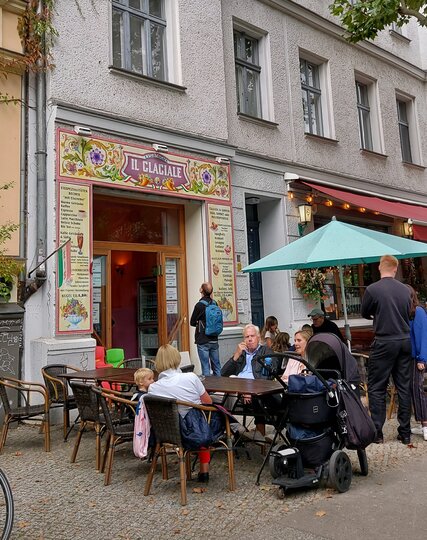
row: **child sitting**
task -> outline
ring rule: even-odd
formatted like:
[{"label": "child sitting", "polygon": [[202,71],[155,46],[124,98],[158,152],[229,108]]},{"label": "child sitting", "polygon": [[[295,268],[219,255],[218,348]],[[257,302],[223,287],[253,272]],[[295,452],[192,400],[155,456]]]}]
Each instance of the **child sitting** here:
[{"label": "child sitting", "polygon": [[132,401],[139,401],[140,397],[148,392],[148,388],[154,381],[154,373],[151,369],[147,368],[140,368],[135,371],[134,376],[134,380],[138,390],[132,397]]}]

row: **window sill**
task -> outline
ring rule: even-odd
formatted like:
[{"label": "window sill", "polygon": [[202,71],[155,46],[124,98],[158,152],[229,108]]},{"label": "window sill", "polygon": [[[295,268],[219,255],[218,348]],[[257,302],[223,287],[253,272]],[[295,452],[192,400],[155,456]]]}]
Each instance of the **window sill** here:
[{"label": "window sill", "polygon": [[404,42],[409,44],[411,41],[411,39],[404,35],[394,30],[390,29],[389,31],[390,35],[391,35],[396,38],[399,39]]},{"label": "window sill", "polygon": [[426,167],[425,166],[410,162],[402,161],[402,164],[407,167],[412,168],[419,169],[417,170],[424,171]]},{"label": "window sill", "polygon": [[387,159],[388,157],[388,155],[371,150],[361,148],[360,151],[361,155],[367,156],[370,157],[370,156],[383,159]]},{"label": "window sill", "polygon": [[327,137],[318,135],[305,132],[305,138],[310,139],[321,142],[336,145],[340,142],[336,139],[334,139]]},{"label": "window sill", "polygon": [[237,114],[239,118],[241,120],[253,123],[264,126],[265,127],[272,128],[276,128],[279,124],[268,120],[243,113],[238,112]]},{"label": "window sill", "polygon": [[132,79],[141,81],[159,87],[167,89],[176,91],[180,93],[185,93],[188,88],[165,81],[158,80],[147,76],[132,72],[113,66],[109,66],[109,70],[113,75],[124,76]]}]

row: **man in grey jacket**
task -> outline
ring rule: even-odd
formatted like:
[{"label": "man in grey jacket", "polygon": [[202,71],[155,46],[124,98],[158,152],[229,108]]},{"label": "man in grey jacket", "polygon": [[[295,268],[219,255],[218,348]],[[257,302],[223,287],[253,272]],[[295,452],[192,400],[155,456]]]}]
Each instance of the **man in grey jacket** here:
[{"label": "man in grey jacket", "polygon": [[410,292],[408,287],[395,279],[399,261],[394,256],[384,255],[380,261],[379,268],[381,279],[367,287],[363,298],[361,311],[364,318],[373,319],[373,328],[375,336],[369,360],[368,383],[369,407],[372,419],[377,429],[377,443],[383,443],[383,434],[382,430],[386,417],[386,394],[388,382],[391,374],[397,391],[399,404],[397,419],[399,423],[398,432],[398,440],[405,444],[410,444],[411,391],[410,393],[411,371],[410,308]]}]

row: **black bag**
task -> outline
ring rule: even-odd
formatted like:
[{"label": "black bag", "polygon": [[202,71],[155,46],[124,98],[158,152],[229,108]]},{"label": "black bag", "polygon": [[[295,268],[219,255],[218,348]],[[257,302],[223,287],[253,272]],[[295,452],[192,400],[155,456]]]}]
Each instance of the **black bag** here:
[{"label": "black bag", "polygon": [[359,397],[345,380],[340,380],[337,382],[340,396],[339,404],[338,421],[345,444],[345,447],[349,449],[364,449],[375,440],[376,434],[376,429],[374,424],[366,409],[363,405]]}]

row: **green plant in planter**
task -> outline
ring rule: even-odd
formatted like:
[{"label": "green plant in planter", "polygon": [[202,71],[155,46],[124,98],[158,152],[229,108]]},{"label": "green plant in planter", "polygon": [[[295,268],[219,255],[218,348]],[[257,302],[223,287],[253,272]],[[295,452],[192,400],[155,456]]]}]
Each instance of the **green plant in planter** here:
[{"label": "green plant in planter", "polygon": [[296,286],[298,290],[300,290],[305,298],[309,298],[315,301],[319,301],[323,298],[326,275],[321,269],[315,268],[311,269],[304,269],[298,271],[296,279]]},{"label": "green plant in planter", "polygon": [[[4,243],[12,238],[12,233],[19,229],[19,225],[7,223],[0,226],[0,298],[7,302],[10,300],[11,292],[16,277],[18,276],[22,269],[23,265],[14,258],[7,255],[2,247]],[[7,190],[12,184],[11,183],[0,186],[0,190]]]}]

